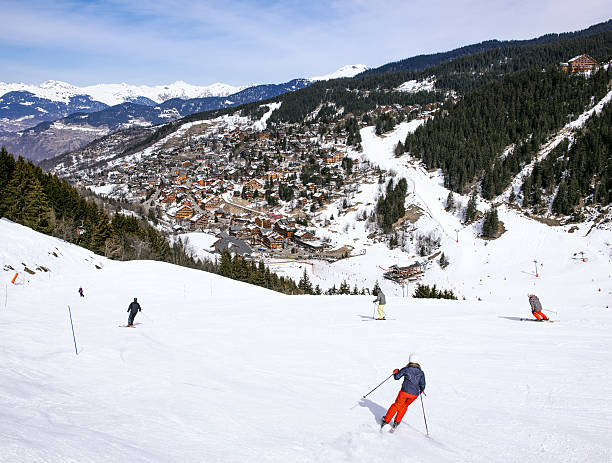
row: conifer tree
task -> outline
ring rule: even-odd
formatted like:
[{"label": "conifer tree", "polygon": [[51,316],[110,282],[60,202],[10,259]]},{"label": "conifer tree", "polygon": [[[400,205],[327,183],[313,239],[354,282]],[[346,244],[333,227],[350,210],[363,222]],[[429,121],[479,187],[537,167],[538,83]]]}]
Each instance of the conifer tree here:
[{"label": "conifer tree", "polygon": [[475,219],[477,210],[476,205],[476,192],[475,189],[472,193],[468,202],[465,214],[465,222],[468,223],[472,222]]},{"label": "conifer tree", "polygon": [[298,285],[298,289],[299,289],[305,294],[312,294],[312,283],[311,283],[307,273],[306,268],[304,268],[304,271],[302,277],[299,282]]},{"label": "conifer tree", "polygon": [[495,207],[491,207],[491,209],[485,213],[482,231],[483,236],[488,238],[492,238],[496,237],[499,227],[499,222],[497,209]]},{"label": "conifer tree", "polygon": [[446,208],[445,206],[446,211],[450,211],[454,210],[455,207],[454,196],[452,191],[450,191],[447,197],[446,202]]}]

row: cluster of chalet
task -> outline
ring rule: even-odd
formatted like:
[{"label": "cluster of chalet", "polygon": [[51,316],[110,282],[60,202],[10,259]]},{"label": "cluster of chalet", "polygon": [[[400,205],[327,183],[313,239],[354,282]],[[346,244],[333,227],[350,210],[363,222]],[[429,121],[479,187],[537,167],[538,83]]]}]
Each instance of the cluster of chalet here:
[{"label": "cluster of chalet", "polygon": [[216,218],[215,226],[229,219],[227,230],[217,233],[218,240],[214,245],[215,251],[220,252],[226,249],[233,253],[237,253],[242,256],[251,254],[253,248],[279,250],[288,247],[300,247],[311,252],[321,252],[328,248],[327,244],[317,239],[313,232],[297,225],[293,219],[280,217],[273,214],[266,216],[258,216],[254,220],[245,216],[239,216],[218,211],[217,213],[222,219]]},{"label": "cluster of chalet", "polygon": [[[192,126],[186,134],[167,138],[144,156],[132,161],[112,162],[80,176],[82,186],[104,187],[109,197],[142,204],[147,212],[155,217],[163,227],[177,231],[223,229],[227,240],[242,241],[248,246],[277,250],[296,246],[315,253],[327,247],[315,238],[313,233],[298,227],[287,215],[305,216],[321,207],[324,202],[344,199],[358,186],[347,183],[342,165],[348,149],[347,119],[354,116],[347,114],[342,119],[325,123],[314,121],[307,124],[276,123],[273,130],[260,131],[246,124],[238,125],[226,120],[208,121]],[[396,115],[415,112],[426,115],[439,105],[432,104],[424,107],[391,105],[379,108],[374,112]],[[308,180],[302,177],[303,167],[314,164],[319,169],[309,169]],[[236,216],[237,209],[250,211],[247,216]],[[281,184],[284,198],[292,198],[281,201]],[[353,166],[353,173],[363,167]],[[280,211],[285,217],[275,216]]]},{"label": "cluster of chalet", "polygon": [[567,72],[583,72],[593,70],[598,67],[598,62],[588,55],[583,54],[575,57],[564,63],[560,63],[561,69]]}]

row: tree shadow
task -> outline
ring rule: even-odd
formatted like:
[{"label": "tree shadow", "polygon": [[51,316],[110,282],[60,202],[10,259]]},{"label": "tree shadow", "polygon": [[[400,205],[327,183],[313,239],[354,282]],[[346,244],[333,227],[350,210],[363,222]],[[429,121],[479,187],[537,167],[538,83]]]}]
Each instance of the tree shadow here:
[{"label": "tree shadow", "polygon": [[362,398],[359,403],[360,406],[368,408],[373,415],[375,420],[377,424],[380,424],[381,420],[386,414],[387,410],[378,404],[368,399]]}]

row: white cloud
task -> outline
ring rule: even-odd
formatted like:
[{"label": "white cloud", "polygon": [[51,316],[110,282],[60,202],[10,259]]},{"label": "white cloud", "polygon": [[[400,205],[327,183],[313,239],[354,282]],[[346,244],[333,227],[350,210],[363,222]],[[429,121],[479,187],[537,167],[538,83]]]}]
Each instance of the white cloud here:
[{"label": "white cloud", "polygon": [[[204,1],[160,0],[152,2],[129,0],[103,0],[84,2],[74,0],[34,1],[4,1],[2,9],[3,29],[0,45],[7,51],[4,61],[8,63],[9,76],[24,67],[23,56],[33,61],[26,64],[40,70],[31,75],[50,73],[45,78],[60,78],[79,84],[132,79],[130,83],[151,84],[183,79],[197,85],[221,81],[235,85],[260,82],[278,82],[302,76],[328,73],[346,64],[363,63],[374,66],[420,54],[438,52],[489,39],[526,39],[547,33],[581,29],[607,19],[606,1],[585,1],[576,9],[575,2],[546,0],[535,5],[527,0],[492,2],[483,0],[430,2],[424,5],[402,0],[371,1],[361,0],[332,0],[325,2],[269,1]],[[29,54],[17,53],[28,48]]]}]

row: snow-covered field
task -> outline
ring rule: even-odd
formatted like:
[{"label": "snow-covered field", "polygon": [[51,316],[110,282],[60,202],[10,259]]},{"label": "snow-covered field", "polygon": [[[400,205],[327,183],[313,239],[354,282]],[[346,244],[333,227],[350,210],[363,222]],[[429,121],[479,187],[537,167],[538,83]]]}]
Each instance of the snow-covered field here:
[{"label": "snow-covered field", "polygon": [[[371,296],[286,296],[209,274],[156,262],[115,262],[1,219],[0,224],[0,267],[4,269],[0,298],[0,462],[188,462],[301,461],[554,462],[610,462],[612,457],[609,441],[612,419],[611,257],[602,253],[605,239],[593,231],[582,243],[592,242],[587,262],[575,261],[568,254],[579,232],[568,234],[533,223],[488,245],[469,243],[450,256],[456,267],[445,274],[456,285],[472,286],[496,262],[501,268],[487,280],[482,300],[446,301],[388,297],[387,322],[373,321]],[[424,405],[431,437],[426,437],[420,401],[412,404],[396,434],[379,433],[377,422],[396,396],[401,383],[390,380],[365,399],[361,397],[406,361],[410,352],[418,352],[428,383]],[[535,288],[545,308],[557,311],[555,324],[519,321],[529,313],[525,293]],[[135,328],[125,328],[127,305],[136,296],[143,307]],[[539,248],[547,260],[538,277],[530,274],[530,253]],[[69,321],[70,306],[79,352],[76,356]],[[14,274],[8,265],[21,272],[16,285],[9,284]],[[85,299],[77,295],[78,286],[84,287]],[[21,273],[25,265],[36,274]]]}]

